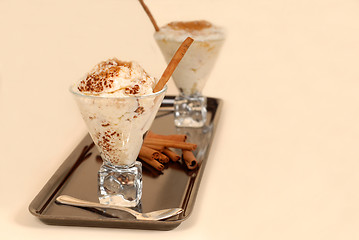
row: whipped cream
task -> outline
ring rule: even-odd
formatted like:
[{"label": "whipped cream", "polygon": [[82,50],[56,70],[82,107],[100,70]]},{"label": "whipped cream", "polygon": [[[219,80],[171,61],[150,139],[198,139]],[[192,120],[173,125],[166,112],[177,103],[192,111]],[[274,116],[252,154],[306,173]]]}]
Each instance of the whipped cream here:
[{"label": "whipped cream", "polygon": [[144,95],[152,93],[155,82],[155,78],[149,76],[141,66],[135,62],[129,62],[121,61],[115,58],[102,62],[96,65],[84,78],[80,80],[77,86],[78,91],[86,95],[90,95],[108,97],[121,97],[137,95]]}]

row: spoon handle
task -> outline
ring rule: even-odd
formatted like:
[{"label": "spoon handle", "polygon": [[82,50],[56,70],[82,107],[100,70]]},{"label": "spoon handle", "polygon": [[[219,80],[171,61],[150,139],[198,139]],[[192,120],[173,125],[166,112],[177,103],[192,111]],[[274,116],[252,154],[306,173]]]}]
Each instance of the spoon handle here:
[{"label": "spoon handle", "polygon": [[131,209],[124,207],[116,206],[112,205],[108,205],[97,203],[79,199],[66,195],[62,195],[58,197],[57,196],[56,201],[62,204],[73,206],[84,207],[101,208],[108,209],[112,209],[124,211],[129,213],[137,218],[141,214]]}]

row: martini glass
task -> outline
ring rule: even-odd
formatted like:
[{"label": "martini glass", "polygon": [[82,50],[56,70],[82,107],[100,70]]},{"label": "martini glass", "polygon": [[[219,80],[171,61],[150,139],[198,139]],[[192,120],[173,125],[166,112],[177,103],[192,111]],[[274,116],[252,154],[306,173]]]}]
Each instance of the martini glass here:
[{"label": "martini glass", "polygon": [[[201,127],[205,125],[207,113],[206,106],[206,97],[202,95],[202,91],[217,59],[225,38],[224,35],[214,39],[207,39],[204,37],[198,38],[194,37],[194,42],[188,50],[186,54],[178,65],[172,76],[175,84],[179,91],[179,95],[175,97],[174,108],[174,122],[177,127]],[[154,37],[167,63],[169,62],[183,39],[170,36],[166,36],[162,33],[156,30]]]},{"label": "martini glass", "polygon": [[165,95],[167,88],[166,86],[161,90],[152,94],[137,96],[115,97],[90,96],[79,93],[75,87],[70,88],[91,136],[103,159],[103,163],[98,173],[98,189],[99,199],[101,203],[132,207],[137,206],[140,201],[142,193],[142,166],[140,162],[136,160],[143,142],[144,135],[150,127]]}]

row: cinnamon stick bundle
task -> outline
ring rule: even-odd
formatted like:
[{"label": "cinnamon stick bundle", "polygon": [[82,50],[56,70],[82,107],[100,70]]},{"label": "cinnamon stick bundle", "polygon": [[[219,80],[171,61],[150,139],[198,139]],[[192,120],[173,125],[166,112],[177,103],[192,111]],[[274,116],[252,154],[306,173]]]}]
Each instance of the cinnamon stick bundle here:
[{"label": "cinnamon stick bundle", "polygon": [[161,164],[165,164],[169,162],[169,160],[176,162],[180,160],[181,156],[168,148],[176,148],[182,150],[182,158],[183,162],[189,170],[195,169],[198,165],[196,158],[192,151],[197,148],[197,144],[185,142],[188,137],[184,134],[179,134],[165,135],[157,134],[151,131],[148,131],[143,143],[139,156],[143,160],[148,162],[152,166],[158,170],[163,171],[161,170],[165,167]]}]

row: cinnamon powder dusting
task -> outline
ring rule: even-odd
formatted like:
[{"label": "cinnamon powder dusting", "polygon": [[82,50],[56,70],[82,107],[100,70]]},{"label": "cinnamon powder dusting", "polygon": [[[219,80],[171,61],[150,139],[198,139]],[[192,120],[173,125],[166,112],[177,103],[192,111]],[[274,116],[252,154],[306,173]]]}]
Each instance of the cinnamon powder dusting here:
[{"label": "cinnamon powder dusting", "polygon": [[112,78],[118,76],[120,71],[121,67],[126,67],[131,68],[133,63],[129,62],[121,61],[115,58],[105,61],[98,64],[95,69],[87,75],[85,79],[80,82],[78,89],[81,92],[93,92],[98,93],[102,92],[106,88],[112,88],[114,82]]},{"label": "cinnamon powder dusting", "polygon": [[135,84],[137,85],[135,85],[132,87],[126,87],[125,89],[125,93],[128,94],[136,94],[138,93],[140,88],[139,85]]},{"label": "cinnamon powder dusting", "polygon": [[175,30],[184,30],[190,32],[195,31],[199,31],[203,29],[212,27],[212,25],[210,22],[203,20],[199,20],[201,21],[193,21],[181,22],[183,21],[173,22],[169,23],[168,26]]},{"label": "cinnamon powder dusting", "polygon": [[98,140],[98,145],[103,149],[103,153],[108,156],[114,155],[110,153],[117,149],[114,148],[114,140],[116,139],[120,139],[120,134],[117,132],[113,130],[108,130],[104,132],[104,133]]}]

